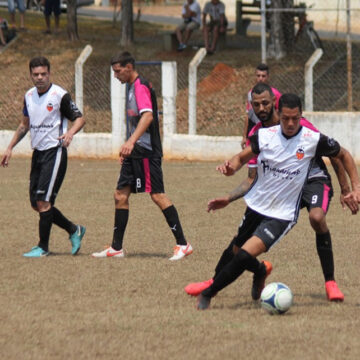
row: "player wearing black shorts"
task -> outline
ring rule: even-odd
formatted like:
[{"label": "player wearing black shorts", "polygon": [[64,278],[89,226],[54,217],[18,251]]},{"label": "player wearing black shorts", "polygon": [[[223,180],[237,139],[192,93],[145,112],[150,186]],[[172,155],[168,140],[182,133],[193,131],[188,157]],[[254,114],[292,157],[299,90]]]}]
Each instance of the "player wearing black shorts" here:
[{"label": "player wearing black shorts", "polygon": [[146,192],[150,194],[151,198],[162,211],[171,230],[176,240],[173,256],[169,260],[178,260],[192,253],[192,246],[186,241],[176,209],[165,193],[161,163],[162,157],[162,149],[160,137],[156,96],[151,84],[139,75],[135,69],[135,60],[130,53],[124,52],[114,56],[111,61],[114,76],[122,83],[128,84],[128,89],[126,102],[127,114],[127,139],[120,149],[120,161],[122,165],[115,193],[115,215],[113,239],[111,246],[100,252],[92,253],[93,257],[101,258],[112,257],[123,258],[125,254],[123,248],[123,239],[129,216],[129,198],[131,193],[137,193]]},{"label": "player wearing black shorts", "polygon": [[[76,133],[84,126],[85,120],[68,93],[59,86],[50,82],[50,63],[45,57],[35,57],[30,61],[29,66],[31,78],[35,86],[26,92],[24,101],[23,118],[12,139],[1,161],[1,166],[7,167],[14,147],[26,134],[30,129],[31,144],[33,151],[31,167],[29,192],[31,205],[33,209],[39,213],[39,244],[23,255],[27,257],[41,257],[49,255],[49,240],[51,228],[53,223],[68,232],[72,247],[71,252],[75,256],[80,249],[82,239],[85,233],[85,227],[73,223],[69,220],[54,206],[55,200],[65,175],[67,164],[67,149]],[[67,130],[67,120],[73,121],[73,125],[70,130]]]}]

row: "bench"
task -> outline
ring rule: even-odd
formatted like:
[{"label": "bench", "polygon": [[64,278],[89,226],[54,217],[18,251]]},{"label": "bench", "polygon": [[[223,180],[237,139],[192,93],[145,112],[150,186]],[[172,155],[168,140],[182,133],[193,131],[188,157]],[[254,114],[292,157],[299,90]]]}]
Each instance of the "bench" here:
[{"label": "bench", "polygon": [[236,34],[246,36],[248,26],[249,26],[251,22],[251,18],[244,18],[243,15],[260,15],[261,13],[260,11],[261,1],[257,1],[255,0],[251,3],[243,3],[243,1],[236,1]]}]

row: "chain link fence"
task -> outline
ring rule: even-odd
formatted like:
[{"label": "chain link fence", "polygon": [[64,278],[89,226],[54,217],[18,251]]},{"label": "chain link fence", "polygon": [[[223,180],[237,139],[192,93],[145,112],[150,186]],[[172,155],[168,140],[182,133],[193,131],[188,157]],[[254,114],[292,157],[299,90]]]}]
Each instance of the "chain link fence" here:
[{"label": "chain link fence", "polygon": [[[197,133],[204,135],[242,135],[243,124],[246,114],[245,109],[247,93],[255,82],[255,68],[261,61],[261,41],[259,33],[250,33],[245,38],[229,32],[227,36],[227,48],[221,51],[222,56],[211,57],[207,56],[198,68],[197,101]],[[323,56],[314,68],[314,111],[347,111],[348,101],[346,42],[344,36],[336,35],[337,24],[327,24],[327,31],[318,29],[315,21],[314,26],[320,36],[324,52]],[[84,65],[84,112],[87,122],[84,132],[111,132],[110,82],[110,60],[112,48],[108,53],[97,53],[95,48],[93,53]],[[304,65],[315,49],[305,35],[293,44],[292,51],[280,60],[267,59],[270,70],[270,84],[283,92],[294,92],[304,99]],[[19,124],[25,91],[32,86],[26,64],[20,69],[9,64],[5,70],[7,79],[13,83],[12,90],[0,92],[0,130],[14,130]],[[176,106],[177,114],[177,133],[188,133],[188,67],[191,57],[177,56],[178,82],[178,93]],[[48,58],[52,64],[52,81],[67,89],[75,99],[74,76],[74,65],[62,64],[59,58],[54,65],[52,57]],[[360,111],[360,44],[358,35],[352,43],[352,75],[353,111]],[[160,114],[162,110],[161,85],[161,65],[138,65],[138,71],[153,84],[157,94]],[[354,10],[353,19],[360,13]]]}]

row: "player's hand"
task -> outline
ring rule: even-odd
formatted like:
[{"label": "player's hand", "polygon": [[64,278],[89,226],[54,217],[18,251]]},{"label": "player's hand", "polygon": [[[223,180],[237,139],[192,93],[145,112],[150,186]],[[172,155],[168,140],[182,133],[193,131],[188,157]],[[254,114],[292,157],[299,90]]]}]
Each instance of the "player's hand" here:
[{"label": "player's hand", "polygon": [[122,165],[124,161],[125,158],[124,157],[120,155],[119,160],[120,165]]},{"label": "player's hand", "polygon": [[11,157],[12,151],[7,149],[4,154],[0,164],[3,167],[8,167],[8,164]]},{"label": "player's hand", "polygon": [[230,203],[229,197],[222,197],[220,198],[216,198],[209,201],[207,205],[207,212],[213,211],[224,208]]},{"label": "player's hand", "polygon": [[345,196],[343,200],[345,204],[351,211],[353,215],[357,214],[358,210],[359,211],[360,196],[357,191],[353,191],[351,192]]},{"label": "player's hand", "polygon": [[229,161],[227,159],[222,165],[218,165],[215,169],[224,175],[229,176],[231,176],[235,174],[235,169],[233,169]]},{"label": "player's hand", "polygon": [[129,156],[131,153],[135,145],[128,141],[127,141],[121,146],[120,150],[120,154],[119,155],[124,158]]},{"label": "player's hand", "polygon": [[62,142],[62,146],[67,148],[70,144],[72,142],[73,136],[71,133],[68,132],[59,137],[57,138]]},{"label": "player's hand", "polygon": [[246,137],[243,137],[241,141],[241,147],[243,150],[246,146],[246,141],[247,141]]}]

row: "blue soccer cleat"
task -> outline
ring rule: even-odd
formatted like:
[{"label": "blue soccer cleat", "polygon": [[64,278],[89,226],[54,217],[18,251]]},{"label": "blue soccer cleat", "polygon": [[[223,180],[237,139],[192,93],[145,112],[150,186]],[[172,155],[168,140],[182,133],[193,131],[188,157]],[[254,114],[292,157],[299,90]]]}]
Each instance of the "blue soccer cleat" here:
[{"label": "blue soccer cleat", "polygon": [[39,246],[35,246],[28,252],[23,254],[24,257],[29,257],[34,258],[48,256],[49,254],[49,252],[44,250],[40,247]]},{"label": "blue soccer cleat", "polygon": [[85,235],[86,229],[84,226],[78,225],[77,224],[77,229],[69,238],[71,242],[72,246],[71,254],[74,255],[76,255],[79,251],[81,247],[81,242],[84,235]]}]

